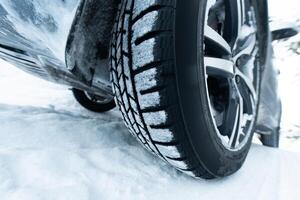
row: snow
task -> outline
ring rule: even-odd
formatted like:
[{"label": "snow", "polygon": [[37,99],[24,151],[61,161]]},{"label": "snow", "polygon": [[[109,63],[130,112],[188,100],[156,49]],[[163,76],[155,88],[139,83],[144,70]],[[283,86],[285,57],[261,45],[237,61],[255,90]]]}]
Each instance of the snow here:
[{"label": "snow", "polygon": [[298,18],[300,13],[299,2],[296,0],[285,0],[284,2],[276,0],[268,0],[269,12],[270,17],[274,19],[282,19],[286,20],[291,19],[295,20],[295,17]]},{"label": "snow", "polygon": [[[1,60],[0,85],[0,194],[2,200],[11,200],[70,199],[74,200],[97,199],[216,199],[298,199],[298,194],[300,174],[298,167],[300,163],[300,154],[263,147],[257,144],[252,147],[248,157],[242,169],[232,176],[221,180],[206,181],[193,179],[179,172],[143,149],[141,145],[130,135],[123,123],[117,109],[105,114],[95,114],[85,110],[78,105],[67,88],[41,80],[26,74]],[[296,88],[295,82],[297,78],[289,79],[285,77],[295,73],[282,69],[283,86],[287,87],[291,81]],[[297,105],[290,98],[293,92],[285,92],[284,105],[290,104]],[[294,134],[299,133],[299,129],[294,129],[288,123],[284,129],[292,128]],[[287,116],[288,120],[295,114],[289,107]],[[289,148],[290,139],[283,137],[283,140]],[[290,56],[291,63],[299,63],[299,59],[294,61]],[[292,150],[300,152],[300,145]],[[292,69],[299,70],[296,65],[291,65]],[[293,119],[293,124],[297,122],[298,118]],[[275,62],[280,64],[280,59]]]},{"label": "snow", "polygon": [[121,117],[117,109],[105,114],[95,114],[85,110],[78,105],[73,98],[68,88],[47,82],[31,76],[0,60],[0,200],[59,200],[138,199],[225,199],[262,199],[299,199],[300,161],[300,123],[299,118],[300,108],[298,104],[300,100],[299,90],[300,82],[300,57],[288,51],[288,44],[293,41],[299,41],[299,36],[286,42],[275,43],[275,65],[281,69],[280,86],[283,103],[283,124],[281,149],[272,149],[254,143],[244,165],[237,173],[227,178],[209,181],[193,179],[174,169],[147,151],[132,137],[123,124]]},{"label": "snow", "polygon": [[[290,51],[291,44],[300,42],[300,33],[298,35],[286,41],[282,42],[274,42],[274,55],[276,59],[274,59],[274,63],[276,67],[280,70],[279,83],[280,88],[280,92],[283,104],[282,129],[281,132],[282,136],[281,141],[281,147],[287,150],[300,153],[300,122],[299,118],[300,112],[300,108],[299,104],[300,100],[300,96],[298,92],[300,85],[300,60],[299,55]],[[280,1],[273,0],[269,0],[269,4],[270,14],[271,18],[280,23],[293,23],[300,27],[300,7],[298,1],[294,0],[285,0],[285,4]]]},{"label": "snow", "polygon": [[293,38],[286,42],[282,43],[276,43],[275,54],[276,58],[274,63],[280,70],[280,91],[283,104],[282,132],[283,137],[282,144],[283,147],[292,151],[300,152],[300,119],[299,121],[300,108],[299,104],[300,100],[299,90],[300,84],[300,60],[298,55],[288,50],[289,48],[289,44],[294,41],[300,41],[300,35],[294,38]]}]

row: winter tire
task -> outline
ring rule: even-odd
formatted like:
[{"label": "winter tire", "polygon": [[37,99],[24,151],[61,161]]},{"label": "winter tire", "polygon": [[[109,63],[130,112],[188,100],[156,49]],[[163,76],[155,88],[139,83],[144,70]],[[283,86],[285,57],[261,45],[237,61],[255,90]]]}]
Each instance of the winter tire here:
[{"label": "winter tire", "polygon": [[258,58],[260,53],[256,23],[256,12],[251,0],[220,0],[216,1],[194,0],[187,1],[179,0],[121,0],[114,28],[111,49],[111,72],[116,102],[121,111],[125,124],[144,146],[152,152],[181,171],[194,177],[199,177],[208,179],[227,176],[237,171],[243,164],[250,147],[256,118],[260,87],[260,63]]},{"label": "winter tire", "polygon": [[115,104],[114,99],[106,99],[102,98],[99,96],[80,90],[73,88],[72,91],[75,98],[79,104],[88,110],[99,113],[106,112],[114,108],[115,108],[116,105]]}]

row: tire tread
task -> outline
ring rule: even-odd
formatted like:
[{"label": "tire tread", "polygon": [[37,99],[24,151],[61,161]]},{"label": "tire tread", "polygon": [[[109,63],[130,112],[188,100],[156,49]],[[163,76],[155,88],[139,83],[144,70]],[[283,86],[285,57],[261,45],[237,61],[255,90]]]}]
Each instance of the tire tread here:
[{"label": "tire tread", "polygon": [[[113,32],[113,37],[111,47],[111,72],[113,84],[113,90],[115,93],[115,100],[122,114],[125,124],[133,135],[150,151],[183,172],[196,177],[200,177],[209,179],[213,177],[200,163],[196,158],[195,154],[189,145],[187,137],[179,132],[183,130],[182,120],[180,119],[179,104],[176,98],[176,79],[174,71],[174,57],[173,46],[174,34],[175,0],[123,0],[119,8],[116,21]],[[155,21],[155,25],[146,27],[147,31],[139,30],[139,27],[148,22],[144,19]]]}]

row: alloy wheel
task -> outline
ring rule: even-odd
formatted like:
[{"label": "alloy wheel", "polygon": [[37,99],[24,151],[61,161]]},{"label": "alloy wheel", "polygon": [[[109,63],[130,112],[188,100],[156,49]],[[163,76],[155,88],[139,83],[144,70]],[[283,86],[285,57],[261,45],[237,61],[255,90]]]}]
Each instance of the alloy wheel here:
[{"label": "alloy wheel", "polygon": [[255,122],[258,103],[260,69],[257,57],[259,49],[258,46],[256,22],[254,8],[250,0],[208,0],[207,5],[204,32],[204,63],[206,78],[207,96],[209,103],[210,111],[214,126],[223,145],[229,150],[234,151],[241,149],[249,140],[251,136]]}]

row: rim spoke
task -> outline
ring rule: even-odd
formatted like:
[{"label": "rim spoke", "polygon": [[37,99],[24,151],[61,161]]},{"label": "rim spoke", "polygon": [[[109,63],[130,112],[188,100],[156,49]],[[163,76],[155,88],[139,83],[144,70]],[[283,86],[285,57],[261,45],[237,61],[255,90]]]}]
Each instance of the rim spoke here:
[{"label": "rim spoke", "polygon": [[[243,82],[245,83],[252,96],[252,100],[243,90],[245,89],[240,89],[241,84],[237,84],[234,80],[233,82],[234,86],[235,86],[239,104],[237,109],[238,115],[238,119],[236,123],[235,121],[235,126],[230,136],[230,139],[229,144],[231,148],[235,148],[239,145],[241,136],[246,134],[244,128],[245,128],[248,121],[252,121],[253,120],[254,112],[255,112],[254,107],[255,107],[253,99],[257,99],[256,93],[254,89],[254,87],[250,80],[238,70],[238,73]],[[246,111],[248,113],[243,113]],[[246,110],[243,109],[246,108]]]},{"label": "rim spoke", "polygon": [[204,31],[205,38],[207,39],[208,45],[209,46],[211,46],[219,51],[220,50],[219,47],[222,50],[227,54],[231,55],[231,48],[230,46],[224,38],[218,33],[213,29],[210,26],[206,25]]},{"label": "rim spoke", "polygon": [[224,114],[222,126],[220,128],[221,131],[224,136],[226,135],[230,137],[233,133],[232,129],[236,126],[236,124],[239,106],[239,98],[238,98],[236,86],[233,79],[230,80],[229,91],[229,100],[227,108],[226,106],[225,114]]},{"label": "rim spoke", "polygon": [[240,135],[243,134],[242,127],[243,129],[243,125],[244,107],[244,101],[242,96],[240,92],[239,91],[237,84],[234,81],[234,85],[236,89],[239,102],[238,108],[237,111],[237,117],[233,131],[230,137],[230,141],[229,144],[232,148],[236,147],[239,141]]},{"label": "rim spoke", "polygon": [[236,143],[238,135],[239,135],[239,128],[238,130],[239,125],[238,125],[240,122],[239,123],[240,119],[241,115],[240,117],[241,108],[239,104],[238,106],[238,110],[237,108],[235,118],[233,129],[232,132],[230,136],[229,145],[230,147],[234,147]]},{"label": "rim spoke", "polygon": [[257,35],[253,34],[247,37],[246,41],[243,46],[245,47],[235,55],[233,59],[235,62],[243,55],[251,55],[255,54],[256,42],[256,36]]},{"label": "rim spoke", "polygon": [[212,57],[204,57],[204,64],[206,68],[208,76],[209,75],[217,75],[223,77],[233,77],[234,75],[234,66],[233,62],[225,59],[216,58]]},{"label": "rim spoke", "polygon": [[243,107],[244,109],[244,101],[242,96],[239,92],[240,106],[239,104],[240,109],[239,112],[240,110],[239,115],[239,123],[238,127],[237,134],[235,141],[235,143],[233,147],[236,147],[239,142],[239,137],[240,139],[241,134],[245,134],[243,132],[243,123],[244,111]]},{"label": "rim spoke", "polygon": [[257,94],[252,81],[246,76],[237,68],[236,71],[236,73],[246,85],[249,90],[251,95],[256,103],[257,99]]}]

